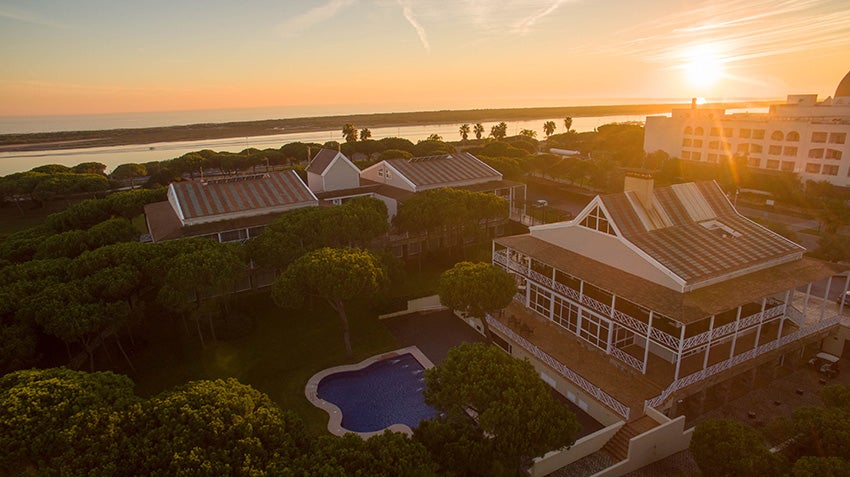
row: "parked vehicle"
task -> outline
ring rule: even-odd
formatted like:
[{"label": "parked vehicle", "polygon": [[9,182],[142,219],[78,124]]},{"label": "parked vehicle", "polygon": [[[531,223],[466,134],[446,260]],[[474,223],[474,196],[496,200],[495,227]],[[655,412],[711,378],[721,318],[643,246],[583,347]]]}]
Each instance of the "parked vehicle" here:
[{"label": "parked vehicle", "polygon": [[832,378],[839,374],[839,367],[838,365],[839,357],[825,352],[820,352],[808,361],[809,364],[827,377]]}]

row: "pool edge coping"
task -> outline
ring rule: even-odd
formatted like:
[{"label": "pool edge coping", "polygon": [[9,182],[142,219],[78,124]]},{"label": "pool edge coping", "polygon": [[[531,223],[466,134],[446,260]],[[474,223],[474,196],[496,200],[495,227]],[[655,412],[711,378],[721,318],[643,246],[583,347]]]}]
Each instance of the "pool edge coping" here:
[{"label": "pool edge coping", "polygon": [[434,368],[434,363],[416,346],[410,346],[372,356],[358,363],[331,367],[318,372],[309,379],[305,387],[305,396],[309,402],[328,413],[329,417],[327,428],[329,432],[337,436],[342,436],[347,433],[353,433],[364,439],[380,434],[386,431],[397,432],[412,435],[412,429],[404,424],[397,423],[376,431],[366,432],[357,432],[346,429],[341,425],[342,413],[339,407],[318,397],[317,392],[319,382],[329,375],[341,372],[356,371],[363,369],[378,361],[403,355],[410,354],[426,369]]}]

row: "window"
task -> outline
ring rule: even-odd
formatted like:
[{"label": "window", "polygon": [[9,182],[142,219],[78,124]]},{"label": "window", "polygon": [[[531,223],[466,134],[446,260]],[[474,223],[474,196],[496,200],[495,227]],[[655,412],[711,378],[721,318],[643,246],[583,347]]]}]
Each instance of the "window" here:
[{"label": "window", "polygon": [[752,144],[750,148],[750,152],[755,153],[762,153],[763,149],[763,146],[759,144]]},{"label": "window", "polygon": [[592,344],[602,349],[607,349],[608,330],[610,325],[608,321],[602,319],[592,315],[589,313],[582,313],[581,327],[579,331],[579,336],[580,336]]},{"label": "window", "polygon": [[773,131],[771,135],[771,139],[777,141],[781,141],[784,139],[784,135],[781,131],[775,130],[777,131]]},{"label": "window", "polygon": [[383,169],[379,169],[378,172],[378,176],[383,177],[384,177],[384,174]]},{"label": "window", "polygon": [[827,139],[827,133],[825,132],[812,132],[811,142],[816,143],[826,143]]},{"label": "window", "polygon": [[794,142],[798,142],[800,140],[800,136],[798,132],[794,131],[792,131],[788,133],[786,137],[786,141]]},{"label": "window", "polygon": [[809,173],[820,173],[821,168],[821,164],[813,163],[807,163],[806,166],[806,172]]},{"label": "window", "polygon": [[749,146],[751,146],[747,143],[741,143],[737,145],[737,150],[736,148],[737,153],[744,154],[748,153],[749,151]]},{"label": "window", "polygon": [[708,162],[715,163],[718,161],[718,156],[719,155],[711,153],[713,154],[708,154],[708,156],[707,158]]},{"label": "window", "polygon": [[778,160],[768,160],[766,166],[767,169],[779,169],[780,161]]},{"label": "window", "polygon": [[731,145],[729,142],[725,141],[724,141],[722,142],[721,143],[721,148],[725,151],[730,151],[731,149]]},{"label": "window", "polygon": [[742,138],[750,138],[751,136],[751,129],[741,129],[739,132],[739,137]]},{"label": "window", "polygon": [[690,147],[692,144],[692,139],[690,138],[684,138],[683,141],[682,146],[685,147]]},{"label": "window", "polygon": [[829,136],[829,143],[832,144],[845,144],[846,138],[846,133],[831,133]]},{"label": "window", "polygon": [[780,155],[782,151],[782,146],[776,145],[773,145],[769,146],[768,154],[773,155]]},{"label": "window", "polygon": [[756,168],[760,167],[761,163],[761,159],[759,158],[748,158],[747,161],[747,166],[750,167],[756,167]]},{"label": "window", "polygon": [[709,142],[709,149],[715,149],[715,150],[719,148],[719,141],[714,140]]},{"label": "window", "polygon": [[595,207],[584,219],[579,225],[601,232],[612,235],[616,235],[607,218],[604,213],[599,207]]},{"label": "window", "polygon": [[701,127],[696,127],[694,131],[694,135],[701,136],[705,135],[704,134],[704,129]]},{"label": "window", "polygon": [[693,129],[689,126],[687,126],[684,130],[684,134],[687,135],[692,135],[693,133]]},{"label": "window", "polygon": [[828,165],[823,165],[822,172],[823,175],[837,176],[838,174],[839,166],[837,165],[830,165],[826,164]]},{"label": "window", "polygon": [[689,159],[690,157],[690,151],[682,151],[681,154],[681,158],[684,159]]},{"label": "window", "polygon": [[765,130],[761,129],[756,129],[754,130],[753,131],[753,139],[764,139],[765,135]]},{"label": "window", "polygon": [[783,155],[788,156],[796,156],[799,149],[795,146],[786,146],[783,151]]},{"label": "window", "polygon": [[579,319],[579,310],[576,305],[557,296],[554,296],[553,300],[554,306],[553,321],[574,333],[577,334]]},{"label": "window", "polygon": [[720,135],[720,128],[716,127],[712,127],[710,130],[710,136],[715,136],[715,137]]},{"label": "window", "polygon": [[691,156],[691,160],[698,161],[701,159],[701,153],[699,152],[693,152]]},{"label": "window", "polygon": [[842,158],[842,152],[838,150],[831,149],[827,149],[825,155],[826,159],[835,160],[841,160]]},{"label": "window", "polygon": [[240,229],[238,230],[233,230],[220,233],[220,242],[230,242],[239,241],[243,239],[247,239],[247,229]]},{"label": "window", "polygon": [[696,148],[702,148],[703,146],[703,140],[697,139],[696,138],[693,142],[693,146]]},{"label": "window", "polygon": [[781,170],[784,171],[793,172],[795,167],[795,162],[793,161],[782,161],[781,166]]},{"label": "window", "polygon": [[811,149],[809,152],[808,157],[811,158],[820,159],[824,157],[824,149],[822,148],[817,148],[815,149]]},{"label": "window", "polygon": [[548,318],[549,318],[550,314],[552,299],[551,292],[533,283],[529,283],[530,298],[529,307],[538,313]]},{"label": "window", "polygon": [[264,231],[266,227],[264,226],[259,226],[255,227],[252,227],[248,229],[248,233],[250,238],[256,237],[262,234]]}]

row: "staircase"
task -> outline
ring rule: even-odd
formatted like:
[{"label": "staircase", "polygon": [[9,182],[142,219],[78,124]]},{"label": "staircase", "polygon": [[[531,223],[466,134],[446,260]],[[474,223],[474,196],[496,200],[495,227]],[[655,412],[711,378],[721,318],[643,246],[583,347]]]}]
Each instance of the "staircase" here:
[{"label": "staircase", "polygon": [[658,425],[658,423],[646,415],[636,420],[626,424],[603,446],[602,450],[606,452],[618,462],[627,459],[630,440],[634,437],[647,431]]}]

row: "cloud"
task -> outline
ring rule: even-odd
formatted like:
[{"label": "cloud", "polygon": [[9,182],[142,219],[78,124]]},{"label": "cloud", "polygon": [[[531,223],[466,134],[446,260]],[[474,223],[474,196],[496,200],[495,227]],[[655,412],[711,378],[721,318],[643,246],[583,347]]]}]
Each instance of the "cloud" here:
[{"label": "cloud", "polygon": [[315,7],[285,21],[281,26],[284,35],[289,36],[296,36],[306,30],[317,24],[325,21],[335,16],[341,11],[350,6],[356,3],[357,0],[330,0],[325,4]]},{"label": "cloud", "polygon": [[0,6],[0,19],[5,19],[13,21],[54,28],[63,29],[71,29],[69,26],[40,16],[34,13],[7,6]]},{"label": "cloud", "polygon": [[[705,2],[684,12],[667,15],[619,32],[609,48],[612,53],[639,58],[652,62],[665,63],[673,67],[684,60],[683,55],[688,48],[697,45],[710,45],[718,52],[720,60],[726,65],[804,51],[816,52],[831,47],[850,46],[850,5],[842,5],[822,0],[760,0],[756,1],[725,0]],[[598,50],[600,45],[585,48]]]},{"label": "cloud", "polygon": [[399,0],[399,3],[402,7],[403,15],[408,22],[415,30],[425,50],[430,53],[431,50],[427,35],[427,33],[422,25],[417,20],[408,1],[403,0]]},{"label": "cloud", "polygon": [[512,32],[522,35],[527,34],[537,22],[557,10],[566,0],[556,0],[544,8],[522,19],[513,25]]}]

